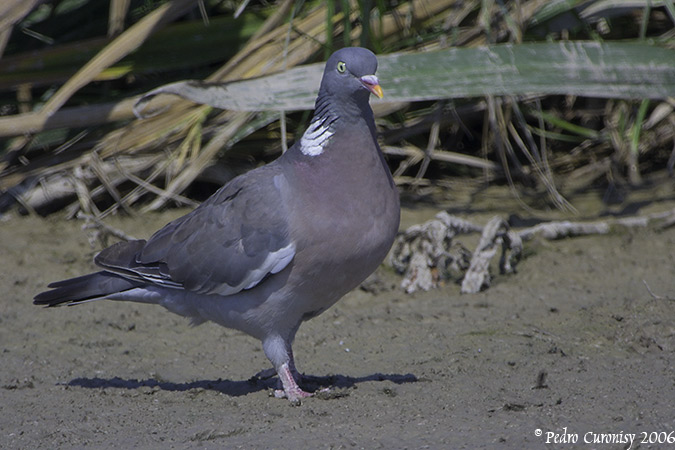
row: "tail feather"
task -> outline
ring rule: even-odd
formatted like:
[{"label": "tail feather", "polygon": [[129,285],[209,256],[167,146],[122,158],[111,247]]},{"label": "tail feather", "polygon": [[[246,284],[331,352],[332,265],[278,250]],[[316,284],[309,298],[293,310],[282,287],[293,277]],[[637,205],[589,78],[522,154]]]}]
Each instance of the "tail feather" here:
[{"label": "tail feather", "polygon": [[97,299],[102,299],[110,295],[121,292],[140,286],[141,283],[130,280],[116,274],[106,271],[101,271],[95,273],[52,283],[47,286],[53,289],[40,293],[34,297],[34,304],[39,305],[45,305],[50,307],[57,306],[64,304],[75,304]]}]

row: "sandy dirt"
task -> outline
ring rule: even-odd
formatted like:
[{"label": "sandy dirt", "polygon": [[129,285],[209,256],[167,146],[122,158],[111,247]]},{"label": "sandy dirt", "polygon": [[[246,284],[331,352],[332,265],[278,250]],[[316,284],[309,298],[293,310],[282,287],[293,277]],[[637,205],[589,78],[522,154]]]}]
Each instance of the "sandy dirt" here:
[{"label": "sandy dirt", "polygon": [[[0,223],[0,281],[4,291],[0,304],[0,448],[24,449],[55,448],[441,448],[675,448],[675,444],[648,444],[675,435],[675,229],[620,231],[608,235],[529,243],[516,275],[496,276],[493,287],[477,295],[460,295],[458,284],[449,284],[435,291],[407,295],[393,288],[374,294],[357,289],[328,311],[300,328],[294,347],[300,371],[320,377],[319,384],[333,386],[332,395],[308,399],[298,408],[268,395],[273,381],[252,378],[269,366],[257,340],[210,323],[197,327],[157,306],[100,301],[74,307],[45,309],[32,305],[32,297],[53,281],[93,270],[92,257],[99,248],[91,247],[81,222],[52,218],[14,217]],[[473,203],[462,200],[442,206],[463,212],[463,217],[483,223],[494,211],[507,215],[512,211],[487,193]],[[110,224],[143,238],[182,211],[170,211],[133,218],[113,218]],[[417,207],[404,211],[403,223],[407,225],[431,217],[438,207]],[[673,208],[672,203],[634,201],[631,214]],[[607,439],[603,434],[626,440],[634,433],[633,444],[583,443],[587,440]],[[386,287],[400,282],[396,275],[382,269],[378,272]],[[585,208],[595,215],[612,212],[598,203]],[[576,446],[552,442],[556,439],[575,440]]]}]

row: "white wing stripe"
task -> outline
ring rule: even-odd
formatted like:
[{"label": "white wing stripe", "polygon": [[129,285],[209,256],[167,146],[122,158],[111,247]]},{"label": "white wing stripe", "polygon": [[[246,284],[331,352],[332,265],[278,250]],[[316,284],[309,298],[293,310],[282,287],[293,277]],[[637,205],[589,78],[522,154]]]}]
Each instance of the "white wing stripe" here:
[{"label": "white wing stripe", "polygon": [[237,286],[232,286],[226,285],[222,286],[218,293],[221,295],[230,295],[238,292],[242,290],[249,289],[255,286],[270,273],[277,273],[284,269],[291,261],[295,255],[295,245],[292,243],[287,246],[269,254],[260,266],[249,273],[247,277],[242,280]]}]

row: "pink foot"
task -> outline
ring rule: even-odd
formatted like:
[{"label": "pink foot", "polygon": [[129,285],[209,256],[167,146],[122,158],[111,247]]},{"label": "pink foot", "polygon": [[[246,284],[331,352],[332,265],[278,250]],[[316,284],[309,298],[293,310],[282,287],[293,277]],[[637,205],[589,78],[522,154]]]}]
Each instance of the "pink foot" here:
[{"label": "pink foot", "polygon": [[301,404],[301,400],[304,398],[311,397],[313,394],[302,390],[298,385],[293,375],[288,363],[284,363],[278,370],[278,374],[283,386],[283,390],[275,390],[273,395],[277,398],[287,398],[292,404],[297,405]]},{"label": "pink foot", "polygon": [[302,399],[313,396],[314,394],[302,390],[302,389],[298,388],[289,392],[285,391],[286,390],[278,389],[274,390],[274,398],[286,398],[294,404],[300,404]]}]

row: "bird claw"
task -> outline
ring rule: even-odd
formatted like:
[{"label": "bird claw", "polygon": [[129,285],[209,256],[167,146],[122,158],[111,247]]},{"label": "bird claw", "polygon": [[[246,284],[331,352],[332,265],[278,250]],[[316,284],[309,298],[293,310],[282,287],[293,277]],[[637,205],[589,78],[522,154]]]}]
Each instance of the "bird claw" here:
[{"label": "bird claw", "polygon": [[[278,369],[278,374],[283,387],[283,389],[278,389],[274,391],[274,396],[277,398],[286,398],[294,405],[300,405],[303,398],[307,398],[313,396],[314,394],[303,390],[297,385],[296,377],[301,378],[292,364],[285,363]],[[296,373],[294,377],[294,372]]]},{"label": "bird claw", "polygon": [[274,389],[270,395],[276,398],[285,398],[289,400],[293,406],[300,406],[304,398],[312,397],[326,400],[340,397],[346,395],[334,390],[329,387],[325,387],[314,392],[306,392],[299,388],[288,393],[282,389]]},{"label": "bird claw", "polygon": [[306,392],[299,388],[292,390],[288,392],[282,389],[275,389],[273,392],[273,396],[276,398],[286,398],[290,401],[292,405],[297,406],[301,405],[302,399],[314,396],[314,393]]}]

